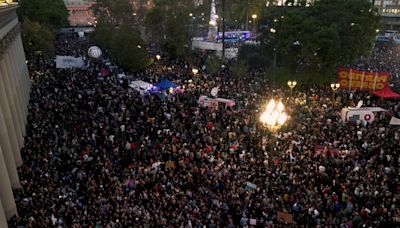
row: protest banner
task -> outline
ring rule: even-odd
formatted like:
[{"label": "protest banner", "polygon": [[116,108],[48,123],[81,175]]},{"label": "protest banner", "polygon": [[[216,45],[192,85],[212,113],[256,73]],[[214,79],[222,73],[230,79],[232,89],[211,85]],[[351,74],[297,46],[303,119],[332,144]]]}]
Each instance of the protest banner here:
[{"label": "protest banner", "polygon": [[277,214],[277,220],[280,222],[292,224],[293,222],[293,215],[289,213],[285,212],[278,211]]},{"label": "protest banner", "polygon": [[381,90],[386,88],[390,79],[390,76],[388,72],[383,72],[361,71],[348,68],[338,68],[338,81],[340,84],[340,88],[344,89],[355,90]]},{"label": "protest banner", "polygon": [[67,68],[83,68],[84,66],[84,62],[82,57],[65,56],[57,55],[56,58],[56,68],[66,69]]}]

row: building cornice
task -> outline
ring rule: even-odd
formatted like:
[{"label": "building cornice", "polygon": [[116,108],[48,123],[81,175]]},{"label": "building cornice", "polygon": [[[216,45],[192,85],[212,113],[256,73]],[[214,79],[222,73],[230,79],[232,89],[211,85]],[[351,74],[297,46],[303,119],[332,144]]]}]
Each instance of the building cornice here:
[{"label": "building cornice", "polygon": [[1,59],[3,54],[7,49],[9,47],[11,42],[17,37],[20,32],[20,24],[17,24],[0,40],[0,59]]}]

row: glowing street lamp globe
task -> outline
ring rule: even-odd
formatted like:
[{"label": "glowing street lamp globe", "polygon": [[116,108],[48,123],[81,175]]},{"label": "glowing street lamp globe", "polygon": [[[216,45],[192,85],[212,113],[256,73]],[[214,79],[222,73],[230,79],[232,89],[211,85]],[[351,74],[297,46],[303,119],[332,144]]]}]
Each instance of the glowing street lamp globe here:
[{"label": "glowing street lamp globe", "polygon": [[282,102],[280,101],[277,103],[275,100],[271,99],[267,105],[266,110],[261,114],[260,119],[261,123],[272,131],[274,131],[278,129],[283,125],[284,125],[288,117],[286,113],[284,111],[284,106]]},{"label": "glowing street lamp globe", "polygon": [[340,84],[338,83],[331,83],[330,85],[332,90],[335,91],[340,88]]},{"label": "glowing street lamp globe", "polygon": [[297,84],[297,82],[295,81],[291,81],[289,80],[287,84],[288,84],[289,88],[293,89]]}]

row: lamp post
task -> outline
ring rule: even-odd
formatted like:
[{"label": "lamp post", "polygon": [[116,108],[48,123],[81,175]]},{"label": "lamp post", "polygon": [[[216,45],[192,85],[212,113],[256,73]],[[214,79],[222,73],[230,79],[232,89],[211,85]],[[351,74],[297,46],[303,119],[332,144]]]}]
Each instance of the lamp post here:
[{"label": "lamp post", "polygon": [[161,57],[158,53],[156,56],[156,58],[159,62],[160,61]]},{"label": "lamp post", "polygon": [[[264,112],[260,115],[260,120],[263,125],[263,126],[268,128],[272,134],[272,139],[271,146],[273,146],[275,139],[274,135],[279,128],[283,126],[287,119],[287,115],[284,111],[284,106],[281,101],[277,102],[273,99],[271,99],[267,105],[267,106]],[[273,148],[271,148],[271,152],[273,152]]]},{"label": "lamp post", "polygon": [[[274,53],[274,65],[273,80],[273,88],[275,88],[276,71],[277,63],[277,49],[275,48],[273,49]],[[276,33],[276,29],[272,28],[271,27],[270,32],[274,34]]]},{"label": "lamp post", "polygon": [[253,30],[256,34],[256,24],[257,14],[253,14],[252,16],[253,22]]},{"label": "lamp post", "polygon": [[332,96],[332,101],[334,104],[336,89],[337,91],[340,87],[340,84],[338,83],[331,83],[330,86],[333,91]]},{"label": "lamp post", "polygon": [[294,81],[289,80],[287,83],[290,89],[290,97],[292,97],[292,92],[293,88],[298,84],[296,83],[298,82]]},{"label": "lamp post", "polygon": [[271,99],[267,105],[266,110],[261,114],[260,119],[261,123],[266,127],[272,132],[276,131],[285,123],[287,119],[287,115],[284,111],[284,106],[282,102],[281,101],[277,102],[273,99]]}]

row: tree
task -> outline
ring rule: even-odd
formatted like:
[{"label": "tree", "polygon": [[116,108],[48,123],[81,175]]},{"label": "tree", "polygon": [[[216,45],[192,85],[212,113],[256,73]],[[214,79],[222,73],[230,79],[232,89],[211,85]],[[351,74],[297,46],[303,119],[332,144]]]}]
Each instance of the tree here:
[{"label": "tree", "polygon": [[267,60],[265,54],[265,52],[261,46],[261,48],[255,45],[242,45],[239,49],[238,58],[240,62],[242,62],[250,68],[258,68],[263,67],[267,64]]},{"label": "tree", "polygon": [[20,7],[18,10],[19,18],[23,21],[26,19],[50,26],[54,29],[58,29],[68,25],[68,12],[65,5],[63,0],[19,0]]},{"label": "tree", "polygon": [[115,27],[114,27],[109,23],[105,21],[103,17],[102,17],[100,18],[99,19],[97,25],[94,32],[92,34],[92,40],[97,44],[101,46],[102,48],[107,50],[111,48],[112,43],[113,39],[113,34]]},{"label": "tree", "polygon": [[190,38],[189,29],[191,22],[191,18],[189,14],[194,8],[193,1],[183,0],[159,0],[155,1],[155,5],[147,14],[145,20],[146,31],[148,36],[155,44],[161,48],[173,58],[183,58],[189,53]]},{"label": "tree", "polygon": [[22,37],[27,58],[32,59],[36,54],[49,58],[54,55],[54,49],[55,31],[67,25],[68,12],[62,0],[19,0],[20,7],[17,12],[22,23],[21,30]]},{"label": "tree", "polygon": [[97,26],[92,36],[93,41],[106,50],[107,50],[110,55],[119,65],[128,70],[140,70],[145,68],[150,64],[150,60],[144,40],[141,38],[141,34],[133,14],[132,8],[128,0],[117,0],[113,1],[107,0],[100,0],[96,10],[100,15]]},{"label": "tree", "polygon": [[133,29],[126,25],[122,25],[119,29],[116,29],[113,35],[110,52],[119,65],[126,69],[133,70],[141,70],[146,68],[150,64],[150,60],[143,40],[141,39],[138,30]]},{"label": "tree", "polygon": [[208,57],[205,63],[207,72],[208,72],[212,74],[217,73],[220,69],[221,64],[221,60],[216,56],[208,56]]},{"label": "tree", "polygon": [[54,55],[54,40],[55,42],[54,34],[51,28],[48,27],[37,22],[33,22],[28,19],[21,23],[23,24],[21,26],[22,33],[21,33],[25,51],[28,59],[32,59],[34,54],[41,55],[45,57],[50,57]]},{"label": "tree", "polygon": [[[353,62],[358,57],[368,54],[372,46],[379,19],[374,12],[370,10],[370,3],[366,0],[319,0],[309,7],[273,7],[264,15],[263,22],[268,23],[269,27],[265,31],[261,40],[268,51],[268,56],[272,56],[274,48],[277,51],[278,61],[281,65],[287,66],[293,70],[304,69],[311,69],[321,71],[327,71],[334,70],[336,66]],[[271,33],[272,29],[275,33]]]}]

